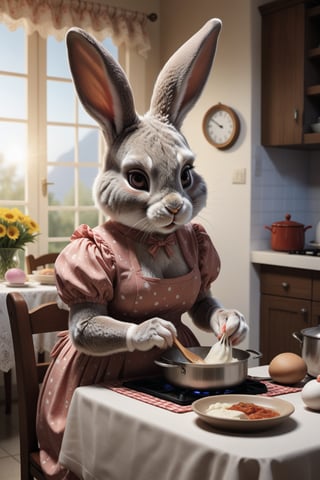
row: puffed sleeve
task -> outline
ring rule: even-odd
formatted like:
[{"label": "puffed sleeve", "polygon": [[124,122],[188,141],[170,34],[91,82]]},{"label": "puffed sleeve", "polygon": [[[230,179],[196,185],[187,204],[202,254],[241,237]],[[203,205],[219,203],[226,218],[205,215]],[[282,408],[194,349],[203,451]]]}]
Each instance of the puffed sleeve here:
[{"label": "puffed sleeve", "polygon": [[113,296],[113,284],[115,273],[115,259],[111,249],[96,232],[86,225],[81,225],[74,233],[71,238],[71,242],[62,250],[55,263],[56,282],[59,295],[64,302],[68,305],[86,302],[90,302],[104,304],[111,300]]},{"label": "puffed sleeve", "polygon": [[198,224],[192,224],[193,230],[195,234],[198,246],[199,258],[199,266],[201,274],[201,291],[206,292],[208,291],[212,282],[218,277],[220,270],[220,259],[218,254],[208,234],[202,225]]}]

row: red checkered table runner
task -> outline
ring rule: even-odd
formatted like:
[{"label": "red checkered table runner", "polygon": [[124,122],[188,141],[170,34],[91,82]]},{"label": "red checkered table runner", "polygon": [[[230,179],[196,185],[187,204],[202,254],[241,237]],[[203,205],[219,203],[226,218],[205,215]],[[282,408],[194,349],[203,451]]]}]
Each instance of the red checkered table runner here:
[{"label": "red checkered table runner", "polygon": [[[179,405],[174,403],[167,400],[162,399],[158,398],[146,393],[133,390],[126,387],[121,386],[117,385],[105,385],[105,387],[110,389],[118,393],[152,405],[157,407],[162,408],[175,413],[184,413],[192,411],[192,405]],[[298,392],[302,390],[302,387],[294,387],[279,385],[269,381],[262,381],[266,386],[268,390],[266,393],[262,394],[264,396],[275,396]]]}]

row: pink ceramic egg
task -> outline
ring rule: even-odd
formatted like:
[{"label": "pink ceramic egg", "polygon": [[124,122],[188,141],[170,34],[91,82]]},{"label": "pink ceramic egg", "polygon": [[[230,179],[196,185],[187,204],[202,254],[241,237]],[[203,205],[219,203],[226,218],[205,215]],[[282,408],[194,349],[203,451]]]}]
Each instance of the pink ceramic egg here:
[{"label": "pink ceramic egg", "polygon": [[13,269],[9,269],[5,274],[5,280],[10,283],[15,284],[21,284],[25,283],[27,279],[26,275],[24,271],[18,268],[11,268]]}]

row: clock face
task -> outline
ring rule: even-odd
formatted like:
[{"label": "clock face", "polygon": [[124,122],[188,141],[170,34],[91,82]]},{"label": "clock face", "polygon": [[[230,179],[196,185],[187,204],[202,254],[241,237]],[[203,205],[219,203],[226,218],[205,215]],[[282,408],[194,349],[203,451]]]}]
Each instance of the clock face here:
[{"label": "clock face", "polygon": [[221,104],[218,104],[210,109],[204,117],[203,128],[205,136],[210,143],[220,149],[228,148],[233,145],[239,134],[239,121],[237,116],[233,110]]}]

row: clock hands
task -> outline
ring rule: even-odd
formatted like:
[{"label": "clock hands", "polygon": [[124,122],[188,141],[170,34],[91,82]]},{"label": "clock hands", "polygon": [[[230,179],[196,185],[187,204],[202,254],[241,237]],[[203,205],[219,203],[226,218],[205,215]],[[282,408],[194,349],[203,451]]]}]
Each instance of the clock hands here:
[{"label": "clock hands", "polygon": [[210,119],[212,120],[212,122],[216,124],[219,128],[223,128],[223,125],[219,124],[214,118]]}]

